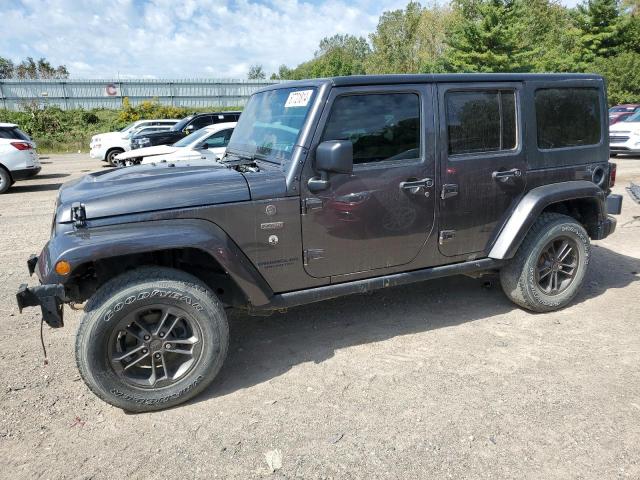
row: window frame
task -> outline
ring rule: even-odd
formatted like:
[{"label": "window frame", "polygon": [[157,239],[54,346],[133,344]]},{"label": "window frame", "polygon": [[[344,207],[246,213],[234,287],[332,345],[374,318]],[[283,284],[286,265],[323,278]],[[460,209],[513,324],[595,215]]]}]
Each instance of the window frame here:
[{"label": "window frame", "polygon": [[[441,128],[443,129],[444,137],[443,147],[446,157],[451,160],[465,159],[477,157],[480,158],[518,155],[523,150],[523,133],[522,123],[523,122],[521,85],[485,84],[487,85],[463,86],[452,86],[444,90],[441,96],[441,107],[443,110],[441,117]],[[452,93],[489,93],[496,92],[500,94],[499,99],[503,91],[510,91],[514,93],[515,113],[515,124],[516,142],[514,148],[510,149],[490,150],[476,152],[456,153],[453,154],[449,152],[449,133],[447,96]],[[502,136],[503,128],[502,101],[499,101],[500,127],[500,144],[503,142]]]},{"label": "window frame", "polygon": [[[600,88],[595,85],[559,85],[547,84],[534,87],[532,94],[532,101],[533,119],[535,127],[535,134],[532,139],[538,151],[542,153],[547,153],[569,151],[598,148],[603,145],[605,134],[608,134],[608,126],[605,130],[602,126],[605,117],[608,124],[608,114],[602,118],[602,109],[608,106],[602,104],[602,94]],[[560,89],[587,89],[596,90],[598,102],[598,107],[600,133],[600,137],[597,143],[581,145],[568,146],[553,148],[540,148],[538,141],[538,128],[536,98],[537,92],[541,90],[557,90]]]},{"label": "window frame", "polygon": [[335,94],[328,105],[327,113],[318,129],[318,144],[322,142],[327,127],[335,104],[337,100],[343,97],[379,95],[392,95],[399,94],[416,95],[418,102],[418,107],[419,123],[418,130],[419,134],[418,153],[418,157],[393,160],[388,159],[369,162],[354,163],[353,166],[354,171],[381,168],[386,168],[397,165],[399,166],[412,165],[423,163],[425,158],[425,151],[426,147],[424,143],[426,139],[425,130],[424,108],[423,104],[424,98],[422,91],[407,84],[408,89],[401,86],[360,87],[348,87],[343,89]]}]

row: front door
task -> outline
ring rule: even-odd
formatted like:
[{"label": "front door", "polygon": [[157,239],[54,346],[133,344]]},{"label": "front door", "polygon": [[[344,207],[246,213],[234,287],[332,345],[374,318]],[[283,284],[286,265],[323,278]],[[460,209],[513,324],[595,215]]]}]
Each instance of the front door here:
[{"label": "front door", "polygon": [[[434,218],[435,133],[431,85],[408,85],[397,87],[348,87],[332,89],[315,135],[312,147],[301,178],[302,226],[305,269],[309,275],[320,278],[345,274],[366,272],[407,264],[415,258],[431,232]],[[307,179],[318,174],[313,169],[315,149],[320,142],[329,140],[349,140],[353,143],[354,161],[353,175],[330,175],[330,185],[327,190],[313,195],[307,188]]]},{"label": "front door", "polygon": [[439,250],[445,256],[468,255],[477,257],[482,255],[491,240],[500,228],[509,209],[523,195],[525,184],[526,161],[522,146],[523,128],[520,112],[521,83],[496,83],[470,87],[466,84],[442,84],[438,86],[440,138],[440,178],[438,195],[439,207]]}]

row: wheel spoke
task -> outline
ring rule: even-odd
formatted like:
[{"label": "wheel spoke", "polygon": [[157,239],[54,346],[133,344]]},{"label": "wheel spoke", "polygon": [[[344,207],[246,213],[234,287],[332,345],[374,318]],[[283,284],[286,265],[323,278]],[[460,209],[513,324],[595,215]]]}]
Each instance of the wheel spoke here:
[{"label": "wheel spoke", "polygon": [[124,370],[127,370],[133,366],[137,364],[144,359],[150,356],[150,353],[146,353],[138,357],[137,359],[130,363],[125,366],[124,365]]},{"label": "wheel spoke", "polygon": [[140,345],[130,350],[124,352],[120,352],[112,357],[112,361],[121,361],[130,356],[144,349],[145,347],[144,345]]},{"label": "wheel spoke", "polygon": [[166,331],[165,333],[165,337],[166,337],[171,333],[173,329],[176,325],[182,318],[183,317],[177,316],[176,317],[170,326]]},{"label": "wheel spoke", "polygon": [[552,273],[552,268],[547,266],[547,267],[540,269],[539,270],[539,280],[543,280],[545,278],[551,273]]},{"label": "wheel spoke", "polygon": [[193,352],[191,350],[177,349],[173,349],[169,351],[172,353],[183,355],[186,355],[193,356]]},{"label": "wheel spoke", "polygon": [[187,339],[171,339],[170,342],[171,344],[186,345],[192,345],[196,344],[199,340],[194,336],[191,337]]},{"label": "wheel spoke", "polygon": [[565,240],[562,245],[558,253],[557,258],[558,261],[561,262],[571,253],[573,249],[572,248],[568,241]]},{"label": "wheel spoke", "polygon": [[155,331],[154,334],[157,335],[162,329],[163,328],[166,321],[170,315],[169,309],[163,314],[158,327]]}]

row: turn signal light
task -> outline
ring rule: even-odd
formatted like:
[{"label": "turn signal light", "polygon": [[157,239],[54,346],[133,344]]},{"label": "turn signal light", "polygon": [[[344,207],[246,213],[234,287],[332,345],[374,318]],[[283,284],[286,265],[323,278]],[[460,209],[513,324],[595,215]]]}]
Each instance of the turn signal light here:
[{"label": "turn signal light", "polygon": [[55,270],[57,274],[64,276],[68,275],[71,271],[71,265],[66,261],[62,260],[58,262],[57,262],[55,266]]}]

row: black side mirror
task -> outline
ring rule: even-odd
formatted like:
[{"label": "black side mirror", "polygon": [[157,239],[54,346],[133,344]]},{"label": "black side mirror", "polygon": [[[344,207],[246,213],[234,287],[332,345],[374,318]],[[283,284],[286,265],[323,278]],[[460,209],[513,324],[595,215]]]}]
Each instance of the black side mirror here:
[{"label": "black side mirror", "polygon": [[207,150],[209,147],[210,146],[206,143],[204,143],[198,148],[201,150]]},{"label": "black side mirror", "polygon": [[308,187],[311,192],[316,192],[326,190],[330,184],[328,176],[329,173],[346,174],[351,174],[353,171],[353,147],[352,142],[344,140],[333,140],[323,142],[319,144],[316,151],[315,164],[315,170],[320,173],[320,178],[316,177],[309,179],[308,183]]}]

